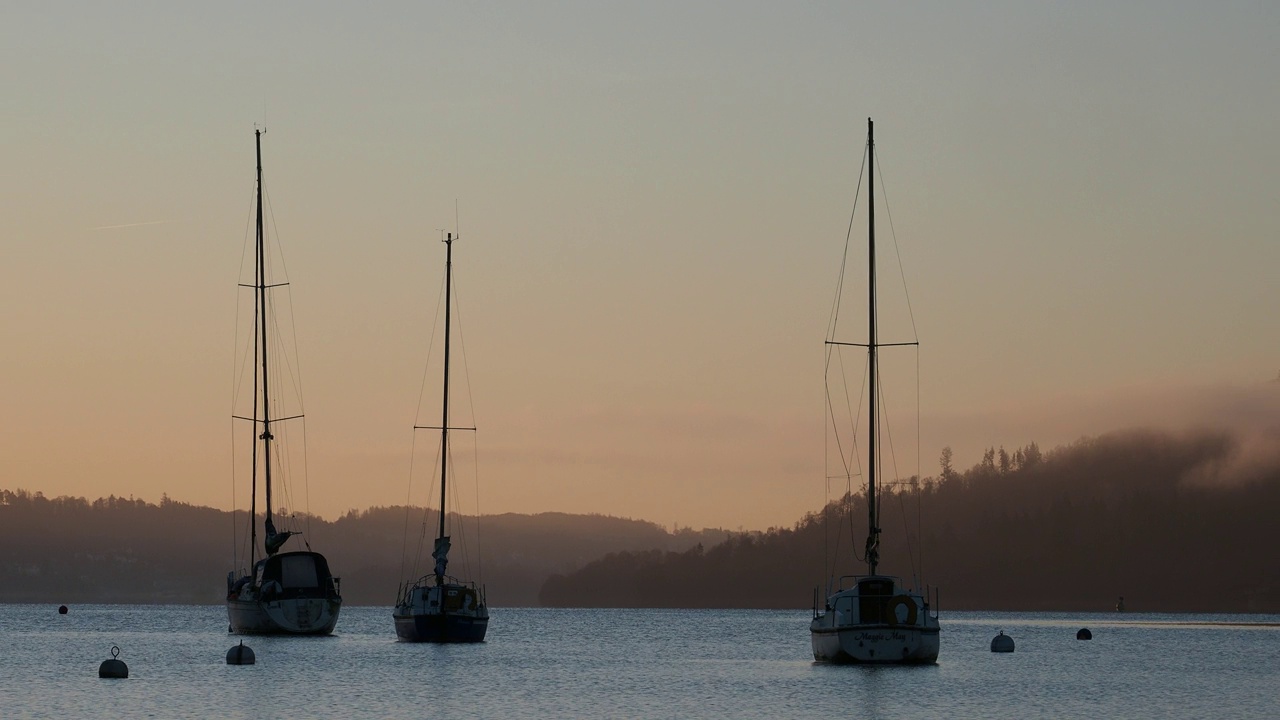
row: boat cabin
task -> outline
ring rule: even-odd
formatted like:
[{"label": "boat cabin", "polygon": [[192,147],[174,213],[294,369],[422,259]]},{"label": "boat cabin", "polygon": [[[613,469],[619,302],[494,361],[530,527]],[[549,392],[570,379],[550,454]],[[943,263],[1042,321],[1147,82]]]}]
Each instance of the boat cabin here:
[{"label": "boat cabin", "polygon": [[414,608],[419,612],[435,613],[442,612],[471,614],[483,607],[483,601],[473,584],[447,583],[443,585],[430,585],[418,584],[413,587],[405,604]]},{"label": "boat cabin", "polygon": [[299,551],[279,554],[260,560],[255,566],[254,585],[260,589],[263,599],[314,597],[338,597],[337,580],[331,574],[325,558],[320,553]]},{"label": "boat cabin", "polygon": [[900,593],[895,577],[877,575],[857,577],[852,587],[842,589],[830,596],[827,603],[828,610],[833,612],[836,626],[867,625],[913,626],[917,624],[917,619],[927,607],[923,600],[911,594]]}]

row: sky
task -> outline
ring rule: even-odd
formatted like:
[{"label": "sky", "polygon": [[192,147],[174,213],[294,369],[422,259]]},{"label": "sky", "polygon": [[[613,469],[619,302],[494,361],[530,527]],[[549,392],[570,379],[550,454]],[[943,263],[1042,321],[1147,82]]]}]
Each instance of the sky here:
[{"label": "sky", "polygon": [[[244,338],[242,268],[254,186],[253,129],[262,126],[266,187],[286,274],[305,419],[306,479],[288,501],[327,518],[374,506],[425,502],[434,450],[411,426],[438,423],[438,308],[444,261],[441,229],[461,232],[454,253],[467,383],[455,389],[459,423],[473,423],[477,486],[463,489],[464,512],[592,512],[682,526],[757,529],[791,524],[826,501],[824,345],[871,116],[876,121],[883,342],[919,339],[920,348],[883,351],[897,467],[933,475],[943,445],[967,468],[989,446],[1056,445],[1130,426],[1272,429],[1280,425],[1280,322],[1274,278],[1280,259],[1280,49],[1280,4],[1261,2],[760,3],[743,1],[626,3],[5,3],[0,13],[0,487],[93,498],[110,494],[244,508],[249,478],[238,464],[249,432],[235,425],[237,348]],[[854,219],[840,337],[855,343],[865,331],[864,198]]]}]

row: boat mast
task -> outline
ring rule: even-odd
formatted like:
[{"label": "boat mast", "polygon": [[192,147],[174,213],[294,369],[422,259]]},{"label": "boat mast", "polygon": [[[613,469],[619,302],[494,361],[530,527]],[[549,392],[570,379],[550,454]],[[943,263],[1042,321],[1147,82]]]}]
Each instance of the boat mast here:
[{"label": "boat mast", "polygon": [[[441,485],[439,525],[437,547],[439,547],[445,535],[448,444],[447,440],[449,425],[449,372],[450,350],[451,292],[451,267],[452,233],[447,233],[444,241],[447,247],[446,258],[446,290],[444,342],[443,404],[441,430]],[[438,562],[436,566],[437,585],[443,583],[443,566]]]},{"label": "boat mast", "polygon": [[265,246],[263,214],[263,194],[260,129],[255,128],[255,138],[257,161],[256,261],[256,268],[258,336],[257,340],[260,344],[261,374],[262,433],[258,436],[263,442],[263,457],[265,496],[265,527],[267,531],[267,541],[269,545],[273,536],[270,442],[273,438],[270,429],[268,374],[267,319],[267,288],[265,274]]},{"label": "boat mast", "polygon": [[869,237],[869,337],[868,341],[870,410],[868,457],[868,507],[869,523],[865,554],[871,576],[876,574],[878,562],[878,546],[880,531],[877,522],[876,475],[877,383],[877,308],[874,218],[874,147],[872,118],[868,118],[868,141]]},{"label": "boat mast", "polygon": [[[254,286],[255,290],[254,319],[254,354],[255,360],[260,353],[258,327],[261,309],[257,292],[260,283],[258,279],[258,251],[261,245],[262,227],[260,131],[255,127],[256,165],[256,194],[257,200],[255,246],[255,271]],[[257,489],[257,463],[258,417],[259,375],[255,370],[254,379],[253,414],[251,428],[253,435],[251,458],[251,505],[250,526],[251,534],[250,553],[250,574],[256,563],[256,511]]]}]

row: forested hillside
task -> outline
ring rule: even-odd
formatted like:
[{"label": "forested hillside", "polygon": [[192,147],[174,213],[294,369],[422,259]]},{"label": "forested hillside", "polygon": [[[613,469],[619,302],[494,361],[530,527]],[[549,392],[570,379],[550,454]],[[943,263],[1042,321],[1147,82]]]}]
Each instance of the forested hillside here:
[{"label": "forested hillside", "polygon": [[[233,527],[231,513],[162,499],[158,505],[113,496],[90,502],[82,498],[50,498],[22,491],[0,490],[0,602],[38,602],[217,603],[225,598],[227,572],[233,568]],[[655,548],[674,551],[722,541],[728,532],[715,530],[670,532],[652,523],[606,516],[548,514],[484,516],[477,539],[473,518],[450,518],[451,528],[463,523],[470,531],[452,556],[451,570],[458,571],[469,555],[473,573],[478,550],[480,576],[494,605],[519,606],[536,605],[538,591],[549,574],[570,572],[607,552]],[[392,507],[350,513],[332,522],[318,518],[292,517],[288,525],[304,530],[303,540],[326,555],[336,575],[341,576],[344,599],[349,604],[392,605],[401,576],[405,544],[406,508]],[[411,534],[416,535],[424,512],[415,508],[408,522]],[[302,540],[291,539],[285,549],[302,548]],[[434,528],[436,515],[428,511],[425,522]],[[430,532],[423,561],[429,563]],[[248,565],[241,548],[238,567]],[[246,513],[236,514],[242,530]],[[411,565],[415,547],[408,550]]]},{"label": "forested hillside", "polygon": [[[882,497],[881,572],[900,576],[910,585],[922,567],[921,581],[939,589],[942,609],[1105,611],[1123,594],[1131,611],[1280,612],[1280,546],[1273,535],[1280,506],[1280,474],[1275,447],[1216,434],[1172,435],[1145,432],[1116,434],[1088,439],[1044,453],[1033,444],[1012,453],[990,448],[981,462],[963,473],[950,468],[950,453],[944,449],[939,476],[898,484]],[[721,545],[678,551],[615,552],[572,573],[551,577],[540,594],[544,606],[725,607],[794,608],[812,605],[815,589],[833,575],[866,573],[866,566],[851,555],[851,546],[861,552],[866,534],[866,497],[856,494],[800,520],[795,527],[735,535]]]}]

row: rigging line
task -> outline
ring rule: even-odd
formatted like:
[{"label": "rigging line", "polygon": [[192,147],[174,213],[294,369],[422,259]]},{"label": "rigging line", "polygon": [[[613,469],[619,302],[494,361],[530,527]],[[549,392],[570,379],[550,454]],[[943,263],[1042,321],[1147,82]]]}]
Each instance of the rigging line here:
[{"label": "rigging line", "polygon": [[867,149],[864,145],[864,154],[860,166],[858,181],[855,187],[855,197],[846,236],[846,240],[841,261],[835,298],[829,320],[827,338],[834,340],[835,330],[837,325],[843,285],[848,259],[849,248],[851,241],[853,224],[856,214],[856,209],[860,193],[861,183],[867,161]]},{"label": "rigging line", "polygon": [[[901,474],[897,466],[896,450],[892,435],[892,426],[889,420],[889,405],[885,396],[883,383],[878,389],[881,410],[884,420],[882,427],[883,431],[882,435],[889,447],[888,457],[893,468],[895,494],[899,501],[910,566],[914,569],[916,565],[915,552],[911,538],[910,529],[901,492],[897,489],[900,485]],[[881,509],[879,504],[877,510]]]},{"label": "rigging line", "polygon": [[440,458],[440,453],[443,448],[443,442],[437,445],[437,451],[433,462],[432,479],[428,489],[428,502],[423,508],[421,529],[414,564],[414,574],[416,575],[421,565],[421,559],[423,547],[426,538],[429,525],[433,525],[430,521],[430,499],[434,494],[435,478],[436,480]]},{"label": "rigging line", "polygon": [[[461,303],[457,272],[454,276],[455,313],[457,320],[457,332],[463,364],[463,375],[468,395],[469,407],[472,419],[471,425],[476,428],[474,401],[472,386],[470,381],[469,368],[463,328]],[[480,566],[479,553],[479,534],[480,530],[479,511],[479,488],[478,465],[473,465],[473,482],[475,490],[477,514],[475,520],[475,538],[477,558],[476,563],[477,570]],[[473,452],[477,453],[478,442],[473,434],[472,439]],[[467,562],[469,567],[470,562],[468,557]]]},{"label": "rigging line", "polygon": [[[453,287],[457,334],[463,363],[463,377],[468,394],[469,409],[472,419],[471,426],[476,427],[473,390],[469,372],[469,365],[463,327],[460,285],[456,271],[453,276]],[[478,576],[481,567],[480,556],[480,540],[478,453],[478,441],[473,434],[472,438],[473,458],[473,482],[476,498],[475,536],[476,566]],[[464,531],[463,536],[464,561],[467,568],[471,568],[469,548],[465,542],[466,536]],[[459,527],[465,529],[465,524],[461,519],[463,515],[459,509]],[[454,500],[460,509],[460,493],[455,493]],[[451,463],[456,480],[456,464]],[[452,460],[452,452],[450,448],[450,459]]]},{"label": "rigging line", "polygon": [[[459,497],[460,493],[456,492],[452,496],[453,511],[455,515],[453,526],[456,530],[459,548],[462,554],[462,564],[465,569],[470,570],[470,555],[467,534],[465,530],[465,524]],[[449,449],[451,479],[454,487],[458,488],[458,473],[451,442]]]},{"label": "rigging line", "polygon": [[461,353],[463,378],[468,394],[469,408],[472,420],[471,426],[476,428],[474,401],[472,386],[470,379],[462,317],[461,300],[459,288],[458,274],[455,270],[453,278],[454,303],[457,335]]},{"label": "rigging line", "polygon": [[286,293],[289,307],[289,317],[291,328],[291,338],[293,342],[293,368],[286,362],[290,377],[294,384],[299,413],[302,417],[302,450],[304,505],[306,516],[306,530],[309,536],[311,528],[311,515],[307,450],[307,442],[305,416],[305,396],[303,392],[301,366],[301,355],[298,348],[296,325],[296,315],[293,309],[292,296],[292,287],[288,285]]},{"label": "rigging line", "polygon": [[832,429],[831,435],[834,435],[838,452],[840,455],[841,463],[844,473],[844,477],[848,478],[851,473],[849,460],[845,453],[839,430],[839,421],[834,411],[834,407],[831,402],[830,382],[828,378],[825,382],[827,415],[831,421]]},{"label": "rigging line", "polygon": [[916,344],[915,349],[915,533],[919,540],[919,559],[920,563],[916,571],[920,577],[915,581],[916,587],[920,587],[920,582],[924,577],[924,523],[920,509],[921,498],[920,493],[920,482],[923,478],[920,466],[920,346]]},{"label": "rigging line", "polygon": [[[287,267],[287,262],[284,256],[281,238],[274,215],[274,211],[269,194],[266,189],[265,176],[264,174],[263,190],[265,199],[273,233],[276,240],[276,253],[279,257],[282,267],[282,273],[284,277],[284,282],[289,282],[289,273]],[[271,259],[271,254],[267,253],[269,262]]]},{"label": "rigging line", "polygon": [[[858,443],[858,433],[861,417],[861,409],[866,398],[866,393],[869,385],[868,380],[870,368],[870,354],[868,353],[864,360],[864,372],[860,386],[860,391],[856,414],[851,416],[853,420],[852,436],[854,449],[853,450],[859,477],[865,477],[868,484],[875,479],[862,472],[860,455],[857,451]],[[847,506],[849,516],[851,548],[854,558],[860,562],[865,562],[864,556],[859,556],[857,539],[854,533],[853,500],[853,493],[851,481],[845,491],[849,499]]]},{"label": "rigging line", "polygon": [[[852,444],[849,455],[845,456],[842,443],[840,443],[842,460],[848,479],[854,474],[850,466],[856,462],[858,471],[857,475],[861,476],[860,457],[858,453],[858,442],[857,438],[858,420],[862,403],[862,394],[860,396],[856,414],[854,413],[848,390],[847,373],[844,368],[842,348],[837,348],[837,358],[845,404],[846,417],[850,418],[851,428],[850,437]],[[840,432],[839,423],[833,416],[833,423],[838,438]],[[846,486],[846,492],[852,491],[851,478]],[[866,377],[864,367],[864,385]]]},{"label": "rigging line", "polygon": [[399,577],[405,578],[405,567],[408,551],[409,529],[412,506],[411,500],[414,463],[416,452],[416,439],[417,435],[416,431],[412,433],[408,488],[406,492],[405,521],[402,536],[402,552]]},{"label": "rigging line", "polygon": [[425,389],[430,368],[430,361],[434,348],[434,343],[444,303],[445,282],[443,276],[439,286],[436,309],[433,319],[432,331],[429,337],[427,356],[424,366],[422,380],[414,417],[414,425],[418,424],[421,414],[422,403],[425,396]]},{"label": "rigging line", "polygon": [[305,503],[305,527],[307,535],[303,539],[309,550],[309,540],[311,533],[311,523],[312,515],[310,505],[308,455],[307,444],[306,420],[305,415],[301,418],[301,426],[303,450],[302,454]]},{"label": "rigging line", "polygon": [[481,526],[480,497],[479,489],[480,479],[478,453],[478,436],[473,434],[473,461],[476,514],[475,519],[476,523],[475,537],[476,535],[477,575],[478,582],[483,588],[483,565],[481,549],[481,537],[480,530]]},{"label": "rigging line", "polygon": [[292,287],[288,286],[287,293],[289,308],[289,316],[294,353],[293,362],[296,378],[291,371],[291,378],[295,383],[295,389],[298,405],[299,414],[305,414],[305,395],[303,391],[303,382],[301,368],[301,356],[298,346],[298,334],[296,330],[296,314],[293,309],[292,294]]},{"label": "rigging line", "polygon": [[241,262],[238,269],[239,273],[238,279],[243,281],[244,277],[245,261],[247,257],[250,240],[250,231],[254,226],[256,203],[255,205],[257,183],[256,180],[251,184],[250,193],[250,199],[249,203],[250,211],[246,221],[242,251]]},{"label": "rigging line", "polygon": [[[289,379],[298,407],[299,414],[305,414],[305,408],[303,396],[299,353],[297,343],[296,320],[292,302],[291,287],[285,286],[285,299],[287,306],[287,316],[290,321],[293,356],[288,355],[289,348],[283,343],[286,336],[281,329],[274,302],[270,314],[270,320],[273,330],[273,354],[277,359],[273,366],[277,372],[276,376],[279,380],[278,370],[283,369]],[[278,382],[274,385],[277,394],[274,399],[275,402],[284,403],[284,396],[280,394],[282,383]]]},{"label": "rigging line", "polygon": [[[235,357],[240,344],[239,331],[240,325],[239,320],[242,304],[242,293],[236,288],[236,321],[233,331],[233,346],[231,396],[230,401],[232,413],[235,413],[236,400],[242,385],[248,356],[247,346],[239,363]],[[232,438],[230,462],[231,466],[232,514],[231,512],[233,560],[233,572],[238,570],[239,545],[238,530],[236,526],[236,509],[238,503],[236,465],[236,424],[233,417],[231,421]],[[250,186],[249,214],[247,218],[242,244],[242,253],[239,271],[242,278],[245,261],[248,251],[250,231],[254,221],[254,199],[256,195],[256,179]]]},{"label": "rigging line", "polygon": [[[830,471],[830,456],[831,438],[835,433],[834,412],[831,403],[830,380],[824,367],[824,456],[825,495],[823,507],[824,573],[828,594],[831,588],[831,579],[834,575],[836,560],[831,557],[832,533],[830,526],[831,504],[831,481],[834,477]],[[824,363],[829,368],[832,346],[825,346]],[[837,521],[835,536],[839,537],[840,525]],[[839,438],[836,434],[836,444],[839,448]],[[837,511],[836,517],[839,522],[840,516]],[[835,554],[839,554],[837,545]]]},{"label": "rigging line", "polygon": [[[905,272],[900,251],[900,246],[897,240],[887,195],[887,186],[883,178],[882,163],[877,163],[877,171],[880,176],[882,197],[884,197],[885,212],[888,217],[895,250],[903,286],[903,290],[913,331],[913,339],[918,342],[918,332],[914,318],[913,309],[905,277]],[[877,151],[875,160],[879,160]]]},{"label": "rigging line", "polygon": [[[845,473],[846,480],[843,507],[849,514],[849,528],[853,556],[857,559],[857,547],[852,515],[852,506],[847,499],[852,495],[852,476],[851,463],[856,463],[858,476],[862,476],[858,449],[857,430],[863,398],[865,392],[867,365],[864,363],[864,372],[857,413],[853,413],[848,391],[848,383],[843,381],[847,376],[843,363],[843,346],[828,346],[828,367],[830,362],[830,353],[834,350],[837,356],[845,399],[846,411],[849,415],[852,425],[851,433],[852,447],[846,457],[840,437],[839,422],[834,414],[834,409],[830,407],[830,370],[823,376],[827,386],[827,394],[829,409],[832,419],[833,428]],[[843,517],[839,527],[843,527]]]},{"label": "rigging line", "polygon": [[893,467],[894,480],[894,493],[898,500],[903,521],[904,532],[910,565],[914,570],[916,563],[915,554],[905,507],[899,487],[901,475],[896,463],[896,449],[893,441],[891,424],[889,420],[888,405],[882,384],[879,389],[881,411],[884,417],[883,434],[889,446],[889,459]]},{"label": "rigging line", "polygon": [[[829,550],[831,543],[830,517],[832,500],[830,487],[833,477],[829,469],[829,454],[831,443],[831,436],[835,435],[837,448],[841,447],[831,398],[829,370],[832,352],[838,350],[838,347],[827,345],[824,348],[824,393],[825,397],[824,420],[824,455],[825,495],[823,507],[824,571],[828,592],[830,592],[830,579],[834,575],[836,560],[832,558]],[[842,522],[836,526],[835,534],[838,538]],[[843,454],[841,450],[841,464],[844,465]],[[846,486],[848,472],[845,467]],[[838,521],[840,517],[838,512],[836,516]]]},{"label": "rigging line", "polygon": [[236,424],[233,418],[231,421],[231,463],[232,497],[233,501],[232,505],[231,522],[233,530],[232,537],[233,559],[233,571],[238,569],[238,556],[239,552],[238,541],[238,529],[236,525],[236,515],[237,501],[236,484],[235,461],[235,446]]}]

